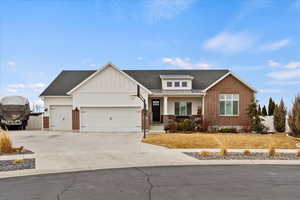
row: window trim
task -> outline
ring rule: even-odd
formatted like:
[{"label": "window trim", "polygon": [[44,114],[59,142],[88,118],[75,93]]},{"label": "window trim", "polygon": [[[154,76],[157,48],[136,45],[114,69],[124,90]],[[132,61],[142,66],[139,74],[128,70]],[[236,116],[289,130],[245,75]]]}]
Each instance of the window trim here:
[{"label": "window trim", "polygon": [[[240,115],[240,94],[236,93],[222,93],[218,95],[218,104],[219,110],[218,112],[219,116],[226,117],[236,117]],[[231,114],[226,114],[226,102],[227,102],[230,101],[231,103],[232,109],[232,113],[233,113],[233,102],[235,101],[239,102],[236,104],[238,105],[237,108],[237,114]],[[225,111],[224,109],[224,114],[221,114],[221,101],[224,101],[225,102],[224,107]],[[227,99],[226,96],[228,95],[232,95],[232,98]],[[238,99],[234,98],[235,95],[238,95]],[[221,99],[221,95],[224,95],[224,99]]]},{"label": "window trim", "polygon": [[[191,116],[192,116],[192,102],[190,101],[175,101],[174,104],[174,115],[178,117]],[[176,115],[176,103],[179,103],[179,113],[180,111],[180,103],[185,103],[186,108],[186,112],[187,114],[185,115],[179,115],[181,114]],[[188,103],[190,103],[190,110],[191,108],[190,113],[189,115],[188,113]]]},{"label": "window trim", "polygon": [[[188,85],[187,81],[182,81],[181,83],[181,87],[186,88],[188,87]],[[183,83],[187,84],[184,86]]]}]

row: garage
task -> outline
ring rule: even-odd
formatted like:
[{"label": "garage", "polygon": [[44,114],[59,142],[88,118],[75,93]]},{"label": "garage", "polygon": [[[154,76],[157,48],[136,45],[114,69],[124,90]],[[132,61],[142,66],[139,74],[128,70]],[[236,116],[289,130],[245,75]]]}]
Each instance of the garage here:
[{"label": "garage", "polygon": [[54,105],[50,107],[50,129],[53,130],[72,130],[72,106],[68,106]]},{"label": "garage", "polygon": [[141,113],[140,108],[136,107],[82,107],[80,110],[80,131],[93,131],[114,132],[137,132],[141,131]]}]

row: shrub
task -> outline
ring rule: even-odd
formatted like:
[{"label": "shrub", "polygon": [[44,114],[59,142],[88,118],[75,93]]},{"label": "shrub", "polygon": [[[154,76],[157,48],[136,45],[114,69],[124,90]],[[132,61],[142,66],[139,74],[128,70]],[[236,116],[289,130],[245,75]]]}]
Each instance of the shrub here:
[{"label": "shrub", "polygon": [[12,142],[8,135],[6,131],[1,131],[0,129],[0,153],[10,153],[14,152],[14,150],[12,146]]},{"label": "shrub", "polygon": [[286,116],[287,112],[283,101],[281,98],[280,105],[275,107],[274,114],[274,118],[273,122],[275,130],[279,132],[285,132],[286,122]]},{"label": "shrub", "polygon": [[277,156],[276,155],[276,149],[274,147],[270,147],[268,152],[268,156],[271,157]]},{"label": "shrub", "polygon": [[177,122],[171,119],[168,119],[167,123],[165,123],[164,128],[165,131],[168,131],[173,132],[177,130]]},{"label": "shrub", "polygon": [[178,125],[177,129],[180,131],[191,131],[193,130],[192,125],[192,121],[188,119],[186,119],[183,121],[178,123]]},{"label": "shrub", "polygon": [[202,130],[202,122],[201,118],[195,118],[192,120],[192,124],[190,125],[192,125],[192,129],[196,131],[198,131]]},{"label": "shrub", "polygon": [[242,153],[246,156],[251,156],[251,151],[250,150],[246,150]]},{"label": "shrub", "polygon": [[222,148],[220,151],[220,156],[224,157],[227,156],[228,156],[228,152],[226,148]]},{"label": "shrub", "polygon": [[298,150],[296,154],[298,158],[299,156],[300,158],[300,150]]},{"label": "shrub", "polygon": [[237,129],[235,128],[222,128],[217,130],[219,131],[217,132],[224,133],[237,133]]},{"label": "shrub", "polygon": [[300,94],[298,94],[295,99],[293,104],[292,109],[289,113],[288,119],[288,123],[291,130],[291,131],[295,136],[300,137]]},{"label": "shrub", "polygon": [[205,157],[209,157],[210,156],[210,152],[206,151],[202,151],[198,153],[200,156]]}]

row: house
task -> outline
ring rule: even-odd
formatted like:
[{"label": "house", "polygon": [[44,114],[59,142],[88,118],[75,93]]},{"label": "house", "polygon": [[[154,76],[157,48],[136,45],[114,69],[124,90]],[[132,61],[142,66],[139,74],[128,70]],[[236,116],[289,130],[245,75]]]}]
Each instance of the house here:
[{"label": "house", "polygon": [[146,122],[148,128],[155,124],[160,125],[170,119],[202,117],[204,125],[210,128],[217,127],[234,127],[241,128],[249,124],[246,110],[251,101],[255,96],[256,90],[228,70],[122,70],[109,62],[102,69],[96,70],[62,71],[48,87],[44,90],[40,96],[45,104],[45,110],[43,120],[43,128],[53,130],[105,131],[110,132],[117,132],[121,131],[130,132],[141,131],[142,125],[142,112],[143,104],[141,100],[134,96],[137,92],[137,85],[140,86],[141,95],[145,98],[148,111]]}]

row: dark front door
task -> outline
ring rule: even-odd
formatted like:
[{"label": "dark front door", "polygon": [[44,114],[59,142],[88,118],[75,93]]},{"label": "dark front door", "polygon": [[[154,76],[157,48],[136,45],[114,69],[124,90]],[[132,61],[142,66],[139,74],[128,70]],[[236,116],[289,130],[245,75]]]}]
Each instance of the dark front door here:
[{"label": "dark front door", "polygon": [[160,122],[160,100],[158,99],[153,99],[152,102],[152,121],[155,122]]}]

